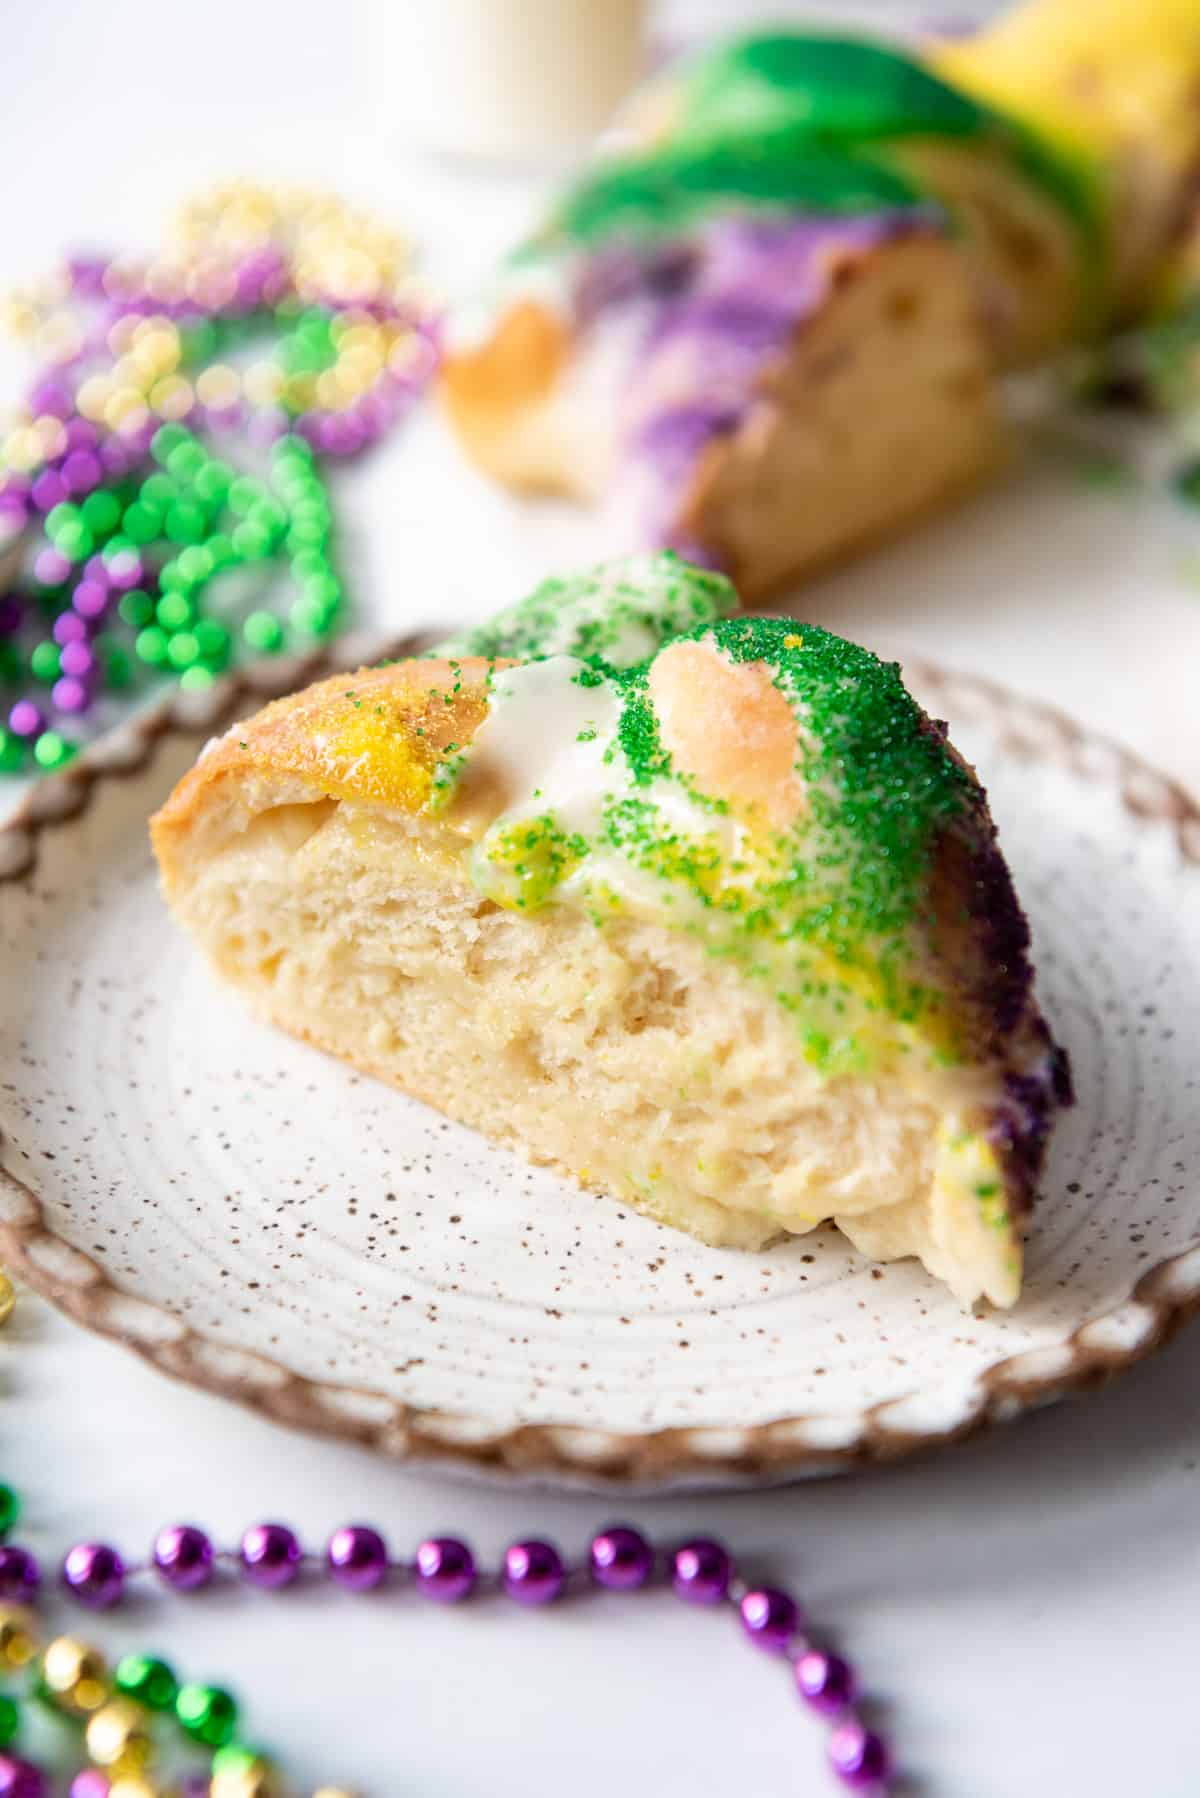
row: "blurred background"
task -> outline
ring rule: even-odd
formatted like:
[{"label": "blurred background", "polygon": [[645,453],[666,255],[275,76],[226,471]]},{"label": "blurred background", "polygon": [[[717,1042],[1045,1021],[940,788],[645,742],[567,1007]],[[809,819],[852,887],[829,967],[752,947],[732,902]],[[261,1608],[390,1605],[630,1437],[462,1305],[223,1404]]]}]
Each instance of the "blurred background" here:
[{"label": "blurred background", "polygon": [[[66,237],[130,243],[158,232],[183,193],[230,174],[248,173],[341,186],[353,197],[391,208],[397,221],[438,228],[438,251],[463,267],[486,266],[492,238],[505,243],[505,218],[480,215],[445,231],[436,188],[423,196],[404,160],[430,111],[428,69],[418,49],[429,44],[431,16],[452,13],[462,0],[440,7],[418,0],[340,0],[334,9],[305,0],[210,0],[201,12],[164,8],[150,0],[110,0],[101,8],[80,0],[47,0],[25,14],[6,45],[3,141],[9,172],[2,274],[10,278],[39,271],[61,251]],[[955,0],[927,7],[896,0],[758,4],[747,0],[659,0],[643,7],[647,45],[670,45],[761,21],[817,18],[905,32],[916,19],[971,22],[999,10],[988,0]],[[580,19],[640,10],[631,0],[558,0],[562,12]],[[504,16],[507,0],[484,0],[481,11]]]},{"label": "blurred background", "polygon": [[[462,0],[430,8],[416,1],[344,0],[335,8],[214,0],[202,10],[165,9],[146,0],[113,0],[102,8],[70,0],[49,0],[24,14],[7,42],[3,141],[7,164],[0,289],[39,275],[68,250],[152,250],[164,241],[181,200],[215,181],[241,175],[333,188],[411,235],[419,265],[442,295],[463,295],[532,218],[564,168],[562,152],[493,161],[430,151],[429,140],[463,137],[429,72]],[[881,647],[918,650],[1025,687],[1115,734],[1200,787],[1200,751],[1186,670],[1200,653],[1200,518],[1142,495],[1096,495],[1052,454],[1047,465],[1034,454],[1003,485],[880,553],[804,588],[800,611]],[[475,617],[517,594],[551,565],[576,563],[603,549],[588,518],[562,506],[521,506],[467,469],[433,416],[405,427],[334,487],[358,621],[399,628]],[[995,8],[970,0],[935,7],[851,1],[835,6],[729,4],[729,0],[667,0],[646,10],[648,42],[667,45],[756,20],[820,16],[905,32],[918,17],[944,28],[988,16]],[[29,362],[0,339],[0,397],[21,393]],[[606,7],[636,13],[632,0],[563,0],[582,32]],[[1121,693],[1114,701],[1112,656],[1119,645]],[[1131,607],[1140,619],[1135,642],[1124,627]]]},{"label": "blurred background", "polygon": [[[44,0],[8,34],[2,138],[7,166],[0,289],[38,276],[67,250],[150,251],[163,242],[182,199],[218,180],[241,175],[333,188],[411,235],[419,264],[441,294],[462,295],[528,222],[564,167],[562,153],[495,162],[430,152],[429,139],[463,136],[429,71],[461,0],[433,8],[415,0],[341,0],[337,6],[213,0],[203,9],[166,9],[147,0]],[[881,647],[918,650],[1025,687],[1108,730],[1200,786],[1200,755],[1187,670],[1200,652],[1200,519],[1144,495],[1096,495],[1052,457],[1033,456],[1004,484],[882,552],[806,587],[799,610]],[[578,563],[599,549],[589,519],[560,506],[521,506],[468,470],[432,416],[404,428],[335,486],[357,619],[398,629],[475,617],[517,594],[551,565]],[[978,0],[933,7],[851,1],[832,7],[732,4],[727,0],[666,0],[646,10],[648,42],[667,45],[759,19],[818,16],[905,31],[917,19],[967,24],[996,10]],[[0,397],[21,393],[29,362],[0,339]],[[631,0],[562,0],[581,31],[607,7],[636,12]],[[1115,652],[1119,651],[1121,691],[1112,694]],[[1140,622],[1134,641],[1124,626],[1132,609]]]}]

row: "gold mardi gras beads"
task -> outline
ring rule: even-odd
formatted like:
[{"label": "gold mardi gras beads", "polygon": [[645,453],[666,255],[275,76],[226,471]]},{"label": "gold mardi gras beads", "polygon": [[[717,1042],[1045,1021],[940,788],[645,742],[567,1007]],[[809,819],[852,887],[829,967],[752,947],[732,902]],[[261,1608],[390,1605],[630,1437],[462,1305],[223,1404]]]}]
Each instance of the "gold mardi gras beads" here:
[{"label": "gold mardi gras beads", "polygon": [[42,1682],[53,1702],[61,1709],[78,1716],[87,1716],[101,1708],[110,1696],[110,1684],[106,1664],[99,1652],[78,1638],[64,1635],[51,1642],[44,1651],[41,1664]]},{"label": "gold mardi gras beads", "polygon": [[49,320],[53,318],[65,299],[69,286],[66,269],[59,269],[35,282],[30,282],[11,290],[0,305],[0,321],[6,333],[18,339],[27,339],[35,336]]},{"label": "gold mardi gras beads", "polygon": [[267,1762],[255,1759],[243,1766],[215,1771],[209,1787],[210,1798],[280,1798],[281,1790],[276,1773]]},{"label": "gold mardi gras beads", "polygon": [[15,1306],[16,1298],[15,1290],[11,1281],[3,1269],[0,1269],[0,1327],[7,1323],[12,1315]]},{"label": "gold mardi gras beads", "polygon": [[129,1698],[119,1696],[110,1699],[89,1718],[85,1734],[87,1753],[96,1766],[121,1774],[139,1775],[145,1771],[153,1751],[148,1714]]},{"label": "gold mardi gras beads", "polygon": [[23,1606],[12,1604],[0,1605],[0,1666],[7,1670],[20,1670],[32,1661],[37,1651],[40,1633],[38,1621],[33,1612]]},{"label": "gold mardi gras beads", "polygon": [[192,197],[178,216],[178,232],[188,251],[213,256],[237,256],[268,244],[286,254],[291,264],[293,285],[301,298],[314,298],[332,292],[364,302],[393,297],[402,279],[408,275],[411,256],[409,241],[364,210],[351,206],[335,195],[295,185],[272,187],[240,179]]}]

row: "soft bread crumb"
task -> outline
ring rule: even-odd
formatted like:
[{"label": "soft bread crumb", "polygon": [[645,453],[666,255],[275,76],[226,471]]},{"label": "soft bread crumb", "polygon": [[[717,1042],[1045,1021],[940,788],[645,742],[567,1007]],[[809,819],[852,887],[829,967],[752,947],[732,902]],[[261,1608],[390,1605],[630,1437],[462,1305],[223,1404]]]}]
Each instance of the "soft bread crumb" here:
[{"label": "soft bread crumb", "polygon": [[175,840],[166,880],[173,907],[223,974],[249,994],[270,1020],[427,1101],[449,1115],[709,1243],[751,1248],[835,1216],[885,1254],[937,1253],[928,1219],[939,1115],[893,1082],[820,1078],[800,1055],[794,1028],[768,991],[755,989],[686,934],[651,923],[619,920],[599,929],[577,910],[552,906],[533,920],[498,908],[478,895],[459,871],[453,840],[425,821],[332,799],[278,805],[253,816],[228,781],[201,828]]}]

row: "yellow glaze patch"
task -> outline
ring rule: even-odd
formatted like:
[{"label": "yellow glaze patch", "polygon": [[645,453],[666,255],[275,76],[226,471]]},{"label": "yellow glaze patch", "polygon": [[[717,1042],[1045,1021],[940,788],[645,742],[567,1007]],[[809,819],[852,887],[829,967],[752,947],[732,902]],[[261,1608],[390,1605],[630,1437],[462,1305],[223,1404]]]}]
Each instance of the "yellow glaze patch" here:
[{"label": "yellow glaze patch", "polygon": [[[324,682],[291,701],[276,702],[252,721],[229,732],[220,753],[229,765],[297,775],[330,798],[357,800],[415,813],[429,804],[440,763],[452,761],[470,739],[487,709],[487,681],[493,664],[474,657],[456,661],[430,658],[359,671]],[[205,761],[198,772],[213,765]]]},{"label": "yellow glaze patch", "polygon": [[438,755],[423,739],[412,736],[412,725],[389,706],[373,707],[348,714],[330,734],[329,750],[342,768],[329,784],[331,796],[364,798],[412,812],[420,809],[429,795]]},{"label": "yellow glaze patch", "polygon": [[1182,168],[1194,158],[1200,138],[1200,109],[1195,100],[1200,67],[1200,11],[1195,0],[1026,0],[989,29],[965,41],[936,48],[929,61],[945,78],[1033,124],[1048,137],[1103,156],[1138,143],[1166,163]]}]

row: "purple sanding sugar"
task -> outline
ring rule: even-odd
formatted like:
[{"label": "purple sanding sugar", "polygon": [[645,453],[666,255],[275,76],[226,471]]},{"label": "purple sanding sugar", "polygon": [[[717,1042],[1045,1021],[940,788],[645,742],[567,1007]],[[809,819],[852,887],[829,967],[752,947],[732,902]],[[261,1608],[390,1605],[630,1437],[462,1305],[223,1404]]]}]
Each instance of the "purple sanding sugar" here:
[{"label": "purple sanding sugar", "polygon": [[778,348],[787,338],[795,322],[790,310],[772,301],[734,292],[726,294],[702,294],[675,307],[664,308],[655,321],[648,338],[647,349],[654,350],[670,340],[690,337],[699,340],[717,339],[718,351],[723,344],[734,346],[740,354],[758,355],[767,350]]},{"label": "purple sanding sugar", "polygon": [[698,244],[677,242],[647,250],[622,243],[606,246],[584,261],[573,292],[573,313],[579,329],[587,329],[599,316],[630,303],[669,300],[686,291],[694,278],[701,256]]},{"label": "purple sanding sugar", "polygon": [[742,416],[737,409],[701,401],[685,404],[653,414],[638,434],[636,440],[638,448],[645,453],[672,462],[693,460],[708,440],[735,429]]},{"label": "purple sanding sugar", "polygon": [[911,211],[847,217],[726,215],[710,222],[670,261],[659,247],[649,259],[629,249],[596,260],[587,321],[591,329],[605,329],[606,314],[637,305],[645,321],[629,366],[620,486],[637,518],[641,540],[678,547],[676,519],[699,458],[713,441],[736,430],[756,399],[764,370],[826,301],[840,269],[895,236],[930,227]]}]

